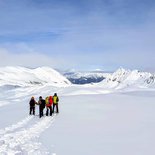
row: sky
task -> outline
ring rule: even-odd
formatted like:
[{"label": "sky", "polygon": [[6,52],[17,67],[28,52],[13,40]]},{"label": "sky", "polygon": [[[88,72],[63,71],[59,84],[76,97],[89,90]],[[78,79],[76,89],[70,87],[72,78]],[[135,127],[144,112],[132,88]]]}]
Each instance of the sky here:
[{"label": "sky", "polygon": [[155,71],[155,0],[0,0],[0,66],[21,66],[30,67],[49,66],[57,69],[64,70],[72,69],[79,70],[91,70],[100,69],[108,71],[115,70],[120,67],[150,71]]}]

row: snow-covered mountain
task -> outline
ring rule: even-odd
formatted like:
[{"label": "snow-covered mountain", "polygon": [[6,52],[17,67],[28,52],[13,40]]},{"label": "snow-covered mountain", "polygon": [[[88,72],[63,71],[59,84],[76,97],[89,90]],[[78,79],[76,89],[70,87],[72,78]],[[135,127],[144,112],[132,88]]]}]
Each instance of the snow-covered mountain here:
[{"label": "snow-covered mountain", "polygon": [[90,72],[68,72],[64,73],[64,76],[70,81],[74,84],[83,84],[96,83],[100,82],[106,78],[109,74],[110,73],[106,73],[102,71],[94,71]]},{"label": "snow-covered mountain", "polygon": [[89,90],[91,90],[91,87],[96,86],[94,87],[99,87],[99,89],[121,89],[134,87],[141,88],[155,88],[155,75],[152,74],[147,72],[141,72],[137,70],[128,70],[121,68],[116,71],[117,72],[111,73],[106,73],[101,71],[93,72],[67,72],[63,75],[55,70],[49,67],[41,67],[33,69],[31,69],[23,67],[13,67],[9,66],[11,67],[1,67],[0,70],[0,90],[9,90],[13,88],[19,87],[34,86],[50,86],[61,87],[70,86],[72,81],[73,84],[79,84],[81,90],[88,86],[87,85],[86,86],[82,86],[82,84],[89,84]]},{"label": "snow-covered mountain", "polygon": [[[43,67],[35,69],[31,69],[20,67],[7,67],[3,68],[0,68],[0,147],[0,155],[65,155],[83,155],[87,154],[92,155],[104,154],[109,155],[137,155],[137,153],[145,155],[155,155],[154,144],[153,140],[155,136],[154,132],[155,128],[154,124],[155,112],[154,114],[155,104],[155,89],[135,89],[135,87],[154,87],[154,75],[144,72],[140,72],[136,70],[130,71],[131,70],[119,69],[114,73],[108,75],[106,79],[101,82],[93,84],[79,85],[70,84],[68,80],[56,71],[47,67]],[[44,110],[44,116],[39,119],[39,106],[36,105],[35,110],[35,116],[29,116],[29,101],[32,96],[34,96],[37,102],[40,95],[44,98],[55,93],[56,92],[59,97],[59,114],[53,114],[53,116],[46,116],[46,107]],[[14,84],[14,87],[24,86],[17,89],[11,89]],[[133,91],[126,91],[127,89],[131,87]],[[64,86],[62,87],[53,87],[55,86]],[[7,91],[3,91],[5,87]],[[148,140],[143,142],[144,139]]]},{"label": "snow-covered mountain", "polygon": [[35,69],[31,69],[23,67],[12,67],[8,66],[10,67],[1,67],[0,70],[0,86],[5,86],[10,87],[15,86],[13,87],[25,86],[42,85],[49,84],[47,85],[60,86],[66,86],[71,84],[70,81],[65,78],[65,77],[55,70],[51,68],[47,67],[40,67]]},{"label": "snow-covered mountain", "polygon": [[105,80],[99,83],[99,85],[108,87],[109,88],[113,88],[120,89],[129,87],[133,86],[131,87],[146,88],[151,87],[155,87],[155,75],[152,74],[147,72],[141,72],[137,70],[128,70],[121,68],[119,69],[115,72],[113,74],[109,74]]}]

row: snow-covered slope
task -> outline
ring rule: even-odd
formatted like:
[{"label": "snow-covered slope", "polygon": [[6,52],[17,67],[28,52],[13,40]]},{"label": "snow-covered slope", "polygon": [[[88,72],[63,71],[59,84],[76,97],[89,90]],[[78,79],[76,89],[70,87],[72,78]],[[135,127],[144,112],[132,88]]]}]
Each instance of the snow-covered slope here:
[{"label": "snow-covered slope", "polygon": [[110,74],[108,73],[106,73],[102,71],[94,71],[90,72],[68,72],[64,73],[64,76],[70,81],[74,84],[81,84],[96,83],[101,82],[103,80]]},{"label": "snow-covered slope", "polygon": [[124,88],[133,87],[142,88],[155,87],[155,76],[153,74],[146,72],[141,72],[137,70],[126,70],[122,68],[121,68],[117,70],[117,71],[110,75],[109,73],[108,77],[105,80],[99,83],[98,85],[107,87],[108,88],[113,88],[120,89]]},{"label": "snow-covered slope", "polygon": [[[154,76],[149,73],[120,69],[111,75],[108,76],[106,80],[97,84],[81,85],[72,85],[68,87],[53,87],[53,85],[60,85],[65,86],[70,84],[65,78],[55,71],[49,68],[44,68],[30,69],[18,67],[6,67],[0,69],[0,80],[1,78],[0,94],[0,155],[143,155],[155,155],[154,144],[155,135],[154,133],[155,127],[154,122],[155,115],[154,111],[155,107],[155,89],[138,90],[133,87],[154,87]],[[36,116],[29,116],[29,101],[32,96],[34,96],[37,102],[40,95],[44,97],[55,94],[53,93],[57,91],[59,98],[59,114],[53,114],[53,116],[45,116],[39,119],[39,108],[36,104]],[[117,88],[127,88],[132,87],[133,92],[123,91],[118,91]],[[11,89],[13,84],[21,88],[15,89]],[[4,91],[5,84],[9,85],[7,91]],[[44,110],[44,115],[46,112],[46,107]]]},{"label": "snow-covered slope", "polygon": [[60,86],[65,86],[70,85],[70,81],[68,80],[62,75],[55,70],[51,68],[47,67],[40,67],[35,69],[31,69],[22,67],[1,67],[0,70],[0,86],[4,86],[8,88],[11,88],[12,86],[16,87],[23,86],[42,85],[49,84],[47,85]]},{"label": "snow-covered slope", "polygon": [[[21,97],[17,98],[16,94],[22,96],[23,94],[16,89],[14,95],[12,94],[17,100],[16,101],[8,100],[8,94],[4,95],[4,99],[0,97],[0,101],[3,103],[8,102],[8,103],[0,107],[0,155],[155,155],[154,143],[155,135],[154,131],[155,129],[154,121],[155,115],[154,111],[155,107],[154,101],[155,101],[154,91],[146,91],[122,93],[115,93],[103,95],[95,94],[97,95],[91,95],[61,96],[59,95],[60,102],[59,103],[59,114],[54,114],[52,117],[46,116],[39,118],[38,113],[39,106],[36,106],[36,116],[29,116],[29,101],[30,97]],[[44,115],[46,112],[46,107],[44,110]],[[46,93],[43,97],[50,94]],[[43,89],[40,94],[44,93]],[[68,89],[67,86],[64,90]],[[47,91],[48,87],[46,87]]]}]

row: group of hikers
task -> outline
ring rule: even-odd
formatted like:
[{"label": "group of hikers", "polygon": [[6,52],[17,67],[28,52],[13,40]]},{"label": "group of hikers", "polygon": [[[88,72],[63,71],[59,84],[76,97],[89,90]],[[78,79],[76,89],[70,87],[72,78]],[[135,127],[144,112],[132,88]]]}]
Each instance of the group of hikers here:
[{"label": "group of hikers", "polygon": [[29,114],[31,115],[35,115],[35,105],[39,105],[39,115],[40,119],[44,114],[44,110],[46,106],[46,116],[48,116],[48,115],[52,116],[52,112],[53,114],[56,106],[56,113],[59,113],[58,105],[59,99],[56,92],[55,94],[54,92],[54,96],[49,96],[44,99],[43,100],[42,96],[39,97],[39,101],[37,103],[34,97],[31,97],[29,104],[30,105],[30,109]]}]

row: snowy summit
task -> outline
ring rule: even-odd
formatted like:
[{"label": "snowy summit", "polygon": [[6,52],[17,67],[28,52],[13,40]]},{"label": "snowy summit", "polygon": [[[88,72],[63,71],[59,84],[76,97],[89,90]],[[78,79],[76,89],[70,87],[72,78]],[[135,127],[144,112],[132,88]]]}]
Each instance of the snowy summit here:
[{"label": "snowy summit", "polygon": [[13,67],[9,66],[11,67],[1,67],[0,70],[0,86],[6,86],[4,85],[13,86],[27,86],[40,85],[44,85],[61,86],[66,86],[71,84],[69,80],[68,80],[58,72],[55,70],[49,67],[41,67],[33,69],[31,69],[23,67]]}]

